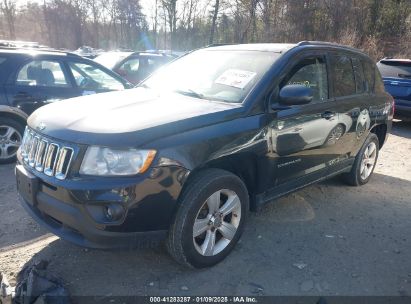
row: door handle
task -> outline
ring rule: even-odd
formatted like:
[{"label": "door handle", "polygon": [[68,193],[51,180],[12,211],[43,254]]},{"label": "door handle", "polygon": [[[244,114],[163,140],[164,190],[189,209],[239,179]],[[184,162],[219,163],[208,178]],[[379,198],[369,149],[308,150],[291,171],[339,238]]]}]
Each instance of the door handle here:
[{"label": "door handle", "polygon": [[321,114],[321,117],[328,120],[336,116],[336,113],[334,112],[329,111],[325,111],[325,112]]}]

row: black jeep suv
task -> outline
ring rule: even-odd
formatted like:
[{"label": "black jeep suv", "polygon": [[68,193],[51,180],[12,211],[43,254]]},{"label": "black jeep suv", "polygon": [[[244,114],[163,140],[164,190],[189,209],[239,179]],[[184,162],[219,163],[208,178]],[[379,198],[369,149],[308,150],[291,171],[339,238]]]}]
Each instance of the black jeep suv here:
[{"label": "black jeep suv", "polygon": [[135,89],[68,100],[43,107],[30,116],[16,170],[18,188],[24,207],[35,219],[57,235],[79,245],[97,248],[129,247],[138,242],[166,238],[169,252],[178,262],[198,268],[214,265],[228,255],[239,239],[249,212],[276,198],[318,181],[341,173],[349,184],[357,186],[368,182],[374,170],[379,152],[392,126],[393,100],[386,92],[375,64],[365,54],[351,48],[321,42],[303,42],[295,45],[281,44],[232,45],[207,48],[192,52],[161,69]]},{"label": "black jeep suv", "polygon": [[0,47],[0,164],[15,161],[17,149],[21,143],[28,115],[41,106],[49,103],[68,98],[84,95],[123,89],[131,87],[129,83],[114,73],[95,62],[70,53],[38,48],[21,48],[17,47]]}]

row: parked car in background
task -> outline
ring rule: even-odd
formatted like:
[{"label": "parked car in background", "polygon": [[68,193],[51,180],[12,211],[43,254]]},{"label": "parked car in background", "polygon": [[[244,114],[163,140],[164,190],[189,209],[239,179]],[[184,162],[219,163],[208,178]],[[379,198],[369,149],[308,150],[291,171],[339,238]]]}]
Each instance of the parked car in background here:
[{"label": "parked car in background", "polygon": [[130,88],[132,85],[110,70],[93,61],[70,53],[43,49],[36,50],[32,49],[0,47],[0,163],[14,162],[17,150],[21,142],[28,115],[43,105],[60,100],[73,97]]},{"label": "parked car in background", "polygon": [[78,50],[73,51],[73,53],[86,58],[93,59],[97,57],[99,55],[104,52],[102,49],[96,49],[89,46],[83,46],[77,49]]},{"label": "parked car in background", "polygon": [[110,51],[97,56],[94,60],[104,66],[112,70],[133,84],[137,84],[146,78],[161,66],[175,59],[177,56],[164,53],[150,52],[115,51]]},{"label": "parked car in background", "polygon": [[382,76],[386,90],[394,97],[395,101],[396,112],[396,116],[399,117],[411,118],[411,59],[391,59],[387,58],[378,62],[377,65]]},{"label": "parked car in background", "polygon": [[385,143],[392,124],[393,98],[386,93],[376,65],[367,55],[355,49],[334,44],[317,42],[302,42],[298,44],[258,44],[211,47],[195,51],[172,62],[147,79],[136,89],[68,100],[41,108],[30,116],[16,167],[17,187],[24,207],[31,216],[53,233],[81,246],[100,248],[128,248],[140,241],[150,244],[153,239],[166,239],[168,251],[178,262],[191,267],[201,268],[215,265],[226,257],[237,243],[245,226],[248,213],[279,197],[316,182],[341,174],[347,183],[354,186],[364,185],[370,180],[377,161],[379,150]]}]

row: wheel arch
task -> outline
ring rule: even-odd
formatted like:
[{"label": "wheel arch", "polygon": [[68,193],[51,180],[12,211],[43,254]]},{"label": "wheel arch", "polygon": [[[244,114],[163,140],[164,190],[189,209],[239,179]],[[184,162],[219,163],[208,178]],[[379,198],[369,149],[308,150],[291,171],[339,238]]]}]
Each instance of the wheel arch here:
[{"label": "wheel arch", "polygon": [[247,189],[249,195],[250,203],[250,208],[253,209],[255,204],[255,195],[257,194],[258,176],[257,156],[252,153],[240,153],[215,159],[211,160],[192,170],[187,178],[184,183],[181,193],[183,193],[185,189],[190,183],[194,178],[197,175],[206,169],[219,169],[224,170],[233,174],[239,177],[244,183]]},{"label": "wheel arch", "polygon": [[26,113],[18,109],[8,106],[0,105],[0,118],[3,117],[9,118],[14,120],[20,123],[24,126],[26,125],[28,116]]},{"label": "wheel arch", "polygon": [[381,124],[373,126],[370,132],[374,134],[378,137],[379,143],[379,149],[381,149],[385,143],[387,136],[387,132],[388,128],[386,124]]}]

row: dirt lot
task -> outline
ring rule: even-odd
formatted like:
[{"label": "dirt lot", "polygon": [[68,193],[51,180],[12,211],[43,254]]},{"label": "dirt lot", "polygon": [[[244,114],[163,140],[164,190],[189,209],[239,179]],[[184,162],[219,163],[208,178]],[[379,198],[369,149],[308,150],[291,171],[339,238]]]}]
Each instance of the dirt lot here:
[{"label": "dirt lot", "polygon": [[13,279],[23,265],[42,259],[50,261],[50,270],[64,279],[71,294],[101,296],[130,295],[344,295],[411,295],[411,137],[411,124],[397,122],[387,144],[382,150],[376,172],[369,184],[360,188],[348,187],[341,184],[338,178],[312,186],[277,201],[258,213],[251,215],[244,235],[233,253],[222,263],[214,268],[200,271],[186,270],[175,264],[161,248],[136,250],[127,252],[86,250],[67,243],[49,234],[32,220],[18,203],[14,181],[13,166],[0,166],[0,270]]}]

